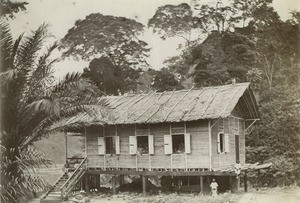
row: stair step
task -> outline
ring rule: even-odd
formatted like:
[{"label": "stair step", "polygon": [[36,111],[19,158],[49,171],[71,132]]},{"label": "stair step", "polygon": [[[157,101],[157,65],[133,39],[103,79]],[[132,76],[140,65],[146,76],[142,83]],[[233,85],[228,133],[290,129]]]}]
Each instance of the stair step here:
[{"label": "stair step", "polygon": [[64,201],[62,199],[58,199],[51,198],[47,199],[44,199],[39,202],[43,203],[61,203]]},{"label": "stair step", "polygon": [[45,199],[51,200],[49,199],[58,200],[59,199],[60,201],[61,197],[59,196],[47,196]]},{"label": "stair step", "polygon": [[53,191],[48,194],[60,194],[60,192],[55,192]]},{"label": "stair step", "polygon": [[[61,198],[61,188],[69,179],[74,173],[67,173],[62,175],[48,192],[48,193],[44,198],[39,201],[42,203],[59,203],[63,202]],[[75,179],[73,178],[79,179],[74,181],[72,186],[70,187],[72,188],[68,188],[72,190],[75,185],[78,181],[80,179],[81,179],[84,174],[85,174],[86,170],[77,168],[76,170],[79,170],[75,177],[72,178]]]},{"label": "stair step", "polygon": [[61,196],[47,196],[45,199],[51,200],[50,199],[56,200],[60,200],[61,198]]}]

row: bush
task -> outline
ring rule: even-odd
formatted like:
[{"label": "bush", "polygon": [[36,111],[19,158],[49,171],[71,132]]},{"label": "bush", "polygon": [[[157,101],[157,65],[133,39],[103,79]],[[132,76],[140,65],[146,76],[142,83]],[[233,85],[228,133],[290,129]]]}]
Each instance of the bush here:
[{"label": "bush", "polygon": [[255,186],[267,186],[271,187],[282,186],[289,186],[295,184],[296,184],[300,185],[300,158],[299,156],[291,158],[292,157],[282,156],[275,156],[265,161],[267,163],[272,163],[272,167],[265,169],[261,169],[252,173],[248,174],[251,178],[251,183]]}]

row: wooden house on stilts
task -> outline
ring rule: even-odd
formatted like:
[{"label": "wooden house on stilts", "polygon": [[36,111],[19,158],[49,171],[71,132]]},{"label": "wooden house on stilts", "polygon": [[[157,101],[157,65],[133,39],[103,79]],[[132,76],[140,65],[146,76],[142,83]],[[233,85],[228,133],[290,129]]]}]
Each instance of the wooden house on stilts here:
[{"label": "wooden house on stilts", "polygon": [[[171,179],[169,187],[188,189],[201,192],[208,188],[212,177],[216,178],[219,185],[219,189],[224,191],[232,189],[237,185],[237,179],[233,169],[236,163],[245,164],[245,138],[248,128],[260,117],[257,104],[249,83],[239,83],[227,85],[186,90],[144,94],[104,97],[111,109],[111,117],[103,116],[97,108],[88,113],[82,113],[56,124],[54,127],[63,131],[81,133],[85,138],[86,156],[78,167],[61,188],[62,196],[66,195],[81,178],[91,176],[97,177],[101,174],[111,174],[113,182],[112,186],[115,193],[116,189],[116,181],[127,175],[141,175],[143,182],[143,191],[146,192],[146,178],[152,176],[158,176]],[[92,186],[86,185],[86,189]]]}]

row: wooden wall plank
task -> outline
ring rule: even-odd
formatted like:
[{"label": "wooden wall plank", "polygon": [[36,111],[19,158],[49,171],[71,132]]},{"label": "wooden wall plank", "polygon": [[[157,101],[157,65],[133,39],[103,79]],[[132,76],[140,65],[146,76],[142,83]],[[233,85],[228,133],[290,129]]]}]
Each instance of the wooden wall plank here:
[{"label": "wooden wall plank", "polygon": [[[87,132],[87,146],[88,162],[89,166],[98,167],[104,167],[136,168],[136,163],[139,168],[149,168],[151,164],[151,168],[163,168],[167,169],[171,168],[171,162],[175,168],[209,168],[209,148],[208,125],[208,121],[204,120],[202,121],[198,121],[186,122],[186,133],[190,133],[191,137],[191,154],[180,154],[172,155],[173,157],[172,162],[170,155],[164,155],[164,135],[170,134],[170,123],[152,124],[150,126],[150,134],[154,136],[154,155],[151,155],[151,159],[149,161],[149,155],[129,155],[129,136],[135,135],[135,129],[134,125],[117,125],[117,134],[120,138],[120,155],[105,155],[105,164],[103,156],[97,154],[97,136],[103,136],[103,129],[99,129]],[[114,133],[114,128],[107,128],[104,133]],[[137,131],[141,133],[146,133],[146,129],[141,128]],[[183,123],[177,123],[178,126]]]}]

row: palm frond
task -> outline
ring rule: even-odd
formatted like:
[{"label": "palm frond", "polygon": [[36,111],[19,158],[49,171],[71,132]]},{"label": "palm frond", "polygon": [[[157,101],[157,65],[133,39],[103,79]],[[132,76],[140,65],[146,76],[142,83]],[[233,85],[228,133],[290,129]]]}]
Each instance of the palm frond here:
[{"label": "palm frond", "polygon": [[51,86],[54,81],[52,66],[52,64],[56,62],[58,59],[51,60],[50,63],[48,59],[52,52],[56,47],[57,49],[57,43],[52,44],[43,55],[39,57],[38,62],[36,66],[32,68],[32,70],[28,75],[28,77],[27,88],[24,88],[23,92],[23,96],[22,100],[25,105],[36,99],[41,99],[41,96],[45,96],[43,95],[44,89],[50,86]]},{"label": "palm frond", "polygon": [[[22,92],[26,92],[27,88],[29,87],[25,84],[30,81],[30,77],[35,69],[35,65],[37,58],[38,53],[41,49],[43,44],[44,39],[47,37],[47,29],[48,25],[44,24],[43,24],[35,31],[33,31],[32,35],[25,38],[23,43],[20,45],[16,54],[16,62],[15,67],[16,65],[18,70],[16,80],[18,87],[15,91],[19,92],[19,96],[24,95],[20,93]],[[24,100],[20,98],[21,101],[24,102]]]},{"label": "palm frond", "polygon": [[53,87],[52,93],[56,93],[64,91],[75,88],[80,90],[86,87],[78,81],[82,80],[81,74],[78,72],[74,72],[72,73],[67,73],[63,80],[61,81]]},{"label": "palm frond", "polygon": [[21,151],[21,157],[16,159],[19,166],[22,171],[34,171],[39,168],[44,168],[53,165],[53,161],[45,157],[45,154],[37,150],[32,146],[28,145],[30,146],[23,147],[25,148]]},{"label": "palm frond", "polygon": [[59,60],[57,59],[55,59],[48,63],[48,59],[53,51],[58,47],[58,43],[56,42],[48,48],[45,54],[44,54],[40,57],[39,58],[38,63],[34,72],[32,75],[33,78],[40,78],[49,76],[51,72],[51,65],[55,62]]},{"label": "palm frond", "polygon": [[0,87],[7,87],[9,83],[13,81],[16,75],[17,71],[15,69],[11,69],[0,73]]},{"label": "palm frond", "polygon": [[17,54],[19,58],[18,60],[19,64],[18,65],[22,66],[25,70],[30,68],[31,67],[32,67],[38,53],[41,49],[45,38],[48,37],[47,28],[50,27],[46,24],[42,24],[37,30],[33,31],[31,36],[26,37],[24,41],[21,45],[19,49]]},{"label": "palm frond", "polygon": [[50,98],[42,98],[42,99],[35,101],[26,106],[25,110],[25,114],[35,114],[39,112],[43,112],[47,115],[52,115],[59,116],[60,111],[59,107],[55,101],[54,101]]},{"label": "palm frond", "polygon": [[[4,48],[10,49],[12,48],[13,40],[13,39],[10,33],[10,29],[8,23],[2,20],[0,20],[0,34],[1,38],[0,39],[0,46]],[[10,45],[8,46],[4,47],[6,46],[3,45]]]},{"label": "palm frond", "polygon": [[5,22],[1,20],[0,21],[0,60],[0,64],[1,62],[0,68],[0,72],[2,72],[8,70],[10,56],[13,45],[13,39],[10,33],[9,25]]},{"label": "palm frond", "polygon": [[10,68],[14,68],[17,66],[14,66],[14,63],[16,59],[16,55],[20,44],[22,39],[23,39],[24,33],[23,33],[20,35],[19,36],[15,42],[11,51],[10,60],[10,65],[9,63]]}]

